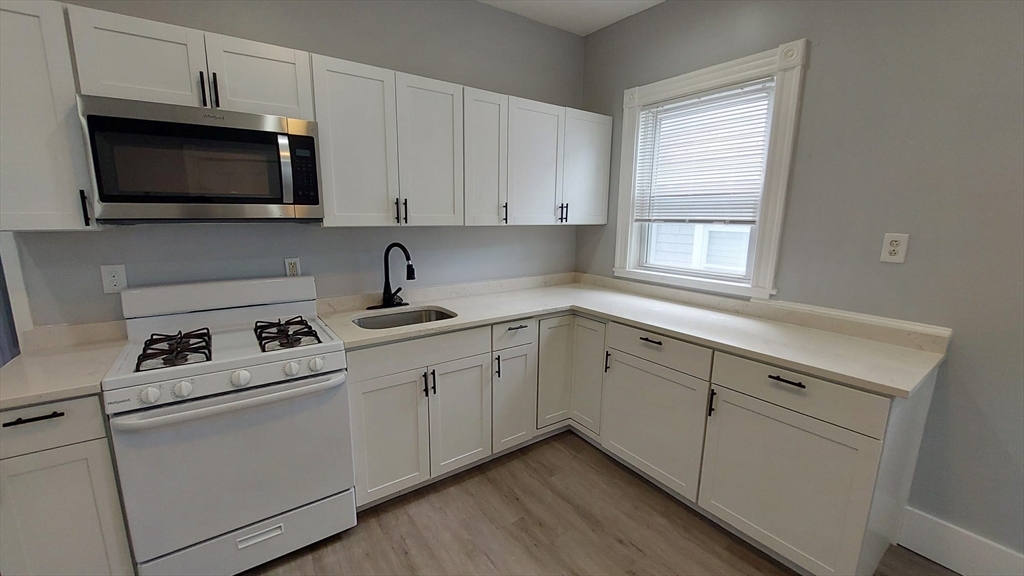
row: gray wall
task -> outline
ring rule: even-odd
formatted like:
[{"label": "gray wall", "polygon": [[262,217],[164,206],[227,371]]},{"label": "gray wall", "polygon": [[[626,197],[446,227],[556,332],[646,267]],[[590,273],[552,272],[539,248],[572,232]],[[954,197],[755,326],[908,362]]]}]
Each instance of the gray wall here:
[{"label": "gray wall", "polygon": [[[401,240],[411,247],[421,286],[573,271],[576,235],[572,228],[400,229],[325,229],[293,224],[211,224],[186,226],[151,225],[110,229],[97,233],[18,233],[17,238],[34,320],[37,324],[78,323],[121,318],[118,295],[103,295],[98,266],[124,262],[130,285],[282,274],[284,257],[300,256],[303,273],[317,276],[319,294],[327,296],[367,292],[381,289],[381,253],[390,240]],[[582,99],[583,38],[476,2],[368,1],[343,2],[243,1],[220,0],[216,2],[71,0],[76,4],[290,47],[557,104],[578,107]]]},{"label": "gray wall", "polygon": [[[778,299],[953,327],[954,335],[947,362],[941,370],[910,500],[912,506],[1019,551],[1024,549],[1024,142],[1024,3],[865,2],[667,2],[586,37],[584,109],[615,116],[610,222],[616,214],[623,90],[742,57],[806,36],[812,44],[777,278]],[[578,229],[576,270],[610,276],[615,233],[613,225]],[[879,263],[883,232],[907,232],[911,237],[905,265]]]}]

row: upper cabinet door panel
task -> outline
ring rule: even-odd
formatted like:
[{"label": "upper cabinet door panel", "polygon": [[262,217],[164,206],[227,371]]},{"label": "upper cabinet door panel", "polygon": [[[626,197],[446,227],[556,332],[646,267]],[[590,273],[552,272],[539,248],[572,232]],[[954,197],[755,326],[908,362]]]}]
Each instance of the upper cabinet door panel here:
[{"label": "upper cabinet door panel", "polygon": [[557,224],[559,212],[557,205],[561,203],[563,175],[562,170],[565,123],[565,108],[515,97],[509,97],[509,126],[508,187],[511,214],[510,219],[515,224]]},{"label": "upper cabinet door panel", "polygon": [[568,224],[607,224],[607,215],[612,128],[612,117],[571,109],[566,109],[563,184],[563,200],[567,205]]},{"label": "upper cabinet door panel", "polygon": [[507,170],[508,96],[471,88],[465,88],[465,197],[466,225],[498,225],[507,223]]},{"label": "upper cabinet door panel", "polygon": [[463,86],[401,73],[396,73],[400,170],[400,185],[403,204],[402,223],[413,225],[464,225],[463,196]]},{"label": "upper cabinet door panel", "polygon": [[319,137],[326,226],[385,226],[398,224],[395,202],[399,197],[398,138],[395,95],[395,72],[313,54],[314,86]]},{"label": "upper cabinet door panel", "polygon": [[206,56],[203,33],[195,30],[111,13],[70,6],[68,10],[81,90],[84,94],[194,106],[202,106],[200,90],[200,72],[206,69]]},{"label": "upper cabinet door panel", "polygon": [[0,230],[80,229],[85,226],[79,192],[90,188],[81,126],[78,120],[73,73],[61,5],[54,2],[23,2],[5,1],[0,6],[0,124],[4,128],[0,132]]},{"label": "upper cabinet door panel", "polygon": [[205,33],[206,56],[214,94],[215,105],[226,110],[272,115],[313,120],[314,115],[309,53],[242,39]]}]

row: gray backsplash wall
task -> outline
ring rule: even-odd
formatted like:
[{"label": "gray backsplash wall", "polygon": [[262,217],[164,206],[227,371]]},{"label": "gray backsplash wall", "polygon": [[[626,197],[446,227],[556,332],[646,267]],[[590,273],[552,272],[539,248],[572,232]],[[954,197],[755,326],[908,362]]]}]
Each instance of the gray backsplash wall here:
[{"label": "gray backsplash wall", "polygon": [[[614,223],[617,203],[622,97],[626,89],[778,47],[782,43],[806,37],[812,43],[777,278],[778,299],[953,327],[954,335],[947,362],[941,369],[913,487],[910,505],[1019,551],[1024,549],[1024,261],[1024,83],[1021,60],[1024,49],[1024,2],[679,2],[669,1],[586,37],[584,109],[615,115],[610,222]],[[576,270],[611,276],[615,238],[614,225],[578,229]],[[907,261],[902,266],[878,262],[884,232],[910,233]]]}]

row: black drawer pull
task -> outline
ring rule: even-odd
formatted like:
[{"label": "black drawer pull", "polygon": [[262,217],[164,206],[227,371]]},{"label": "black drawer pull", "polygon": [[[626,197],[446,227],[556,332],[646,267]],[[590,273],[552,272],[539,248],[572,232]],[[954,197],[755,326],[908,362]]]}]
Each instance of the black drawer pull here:
[{"label": "black drawer pull", "polygon": [[497,367],[496,374],[499,379],[501,378],[501,356],[497,354],[496,359],[497,363]]},{"label": "black drawer pull", "polygon": [[659,346],[663,345],[662,341],[659,341],[655,340],[645,337],[638,338],[642,341]]},{"label": "black drawer pull", "polygon": [[771,380],[786,384],[803,389],[806,389],[806,385],[801,382],[797,382],[789,380],[777,375],[770,375],[767,377]]},{"label": "black drawer pull", "polygon": [[606,351],[605,357],[605,361],[604,372],[607,373],[610,369],[609,361],[611,356],[610,351]]},{"label": "black drawer pull", "polygon": [[507,328],[507,331],[516,331],[518,330],[527,328],[528,326],[524,324],[523,324],[516,326]]},{"label": "black drawer pull", "polygon": [[45,415],[28,418],[22,418],[20,417],[12,421],[3,423],[0,427],[9,427],[26,424],[47,420],[58,418],[65,416],[65,412],[59,411],[53,411],[52,413]]}]

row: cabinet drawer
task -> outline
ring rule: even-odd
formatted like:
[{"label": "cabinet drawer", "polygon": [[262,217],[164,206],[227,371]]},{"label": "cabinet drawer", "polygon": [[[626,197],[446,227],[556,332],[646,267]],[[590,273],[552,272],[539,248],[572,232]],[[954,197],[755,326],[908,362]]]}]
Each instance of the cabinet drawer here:
[{"label": "cabinet drawer", "polygon": [[492,349],[494,351],[537,342],[538,324],[536,319],[530,318],[499,324],[492,325]]},{"label": "cabinet drawer", "polygon": [[0,459],[6,458],[93,439],[106,437],[102,413],[97,396],[81,398],[6,411],[0,414],[0,422],[3,426],[0,436]]},{"label": "cabinet drawer", "polygon": [[388,375],[421,368],[430,365],[490,352],[489,348],[490,330],[486,325],[477,328],[360,349],[346,353],[350,381],[357,382]]},{"label": "cabinet drawer", "polygon": [[712,350],[649,332],[618,324],[613,323],[609,325],[608,347],[619,350],[707,381],[710,377],[711,371]]},{"label": "cabinet drawer", "polygon": [[806,375],[716,351],[712,380],[714,383],[833,424],[879,439],[883,437],[891,402],[887,398],[811,377]]}]

